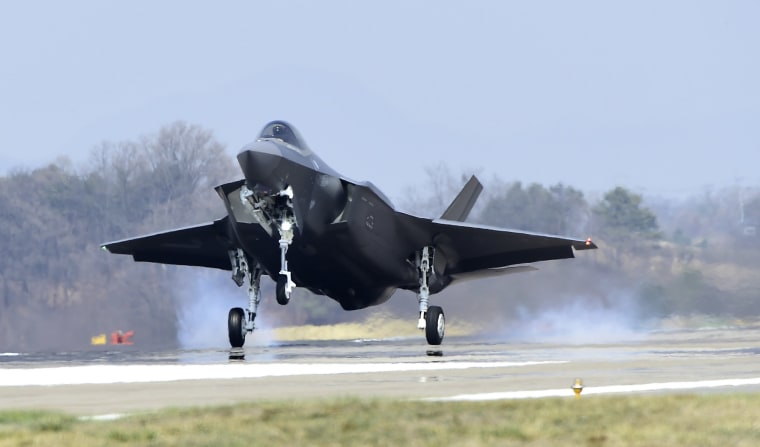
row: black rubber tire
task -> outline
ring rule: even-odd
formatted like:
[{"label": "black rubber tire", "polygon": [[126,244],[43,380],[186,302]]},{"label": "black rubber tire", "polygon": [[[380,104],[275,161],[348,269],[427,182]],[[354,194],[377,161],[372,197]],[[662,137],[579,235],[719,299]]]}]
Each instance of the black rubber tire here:
[{"label": "black rubber tire", "polygon": [[279,305],[287,305],[290,300],[286,293],[287,277],[284,275],[278,275],[276,283],[276,299]]},{"label": "black rubber tire", "polygon": [[444,337],[445,327],[445,317],[442,308],[438,306],[430,306],[426,314],[426,338],[429,345],[440,345]]},{"label": "black rubber tire", "polygon": [[229,341],[232,348],[242,348],[245,341],[245,333],[243,330],[245,319],[245,313],[243,309],[238,307],[230,309],[228,317],[228,329]]}]

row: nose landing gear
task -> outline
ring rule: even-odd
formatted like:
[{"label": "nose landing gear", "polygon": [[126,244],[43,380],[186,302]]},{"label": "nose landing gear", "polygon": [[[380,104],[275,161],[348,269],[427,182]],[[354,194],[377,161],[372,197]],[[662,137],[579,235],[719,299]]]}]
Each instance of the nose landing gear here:
[{"label": "nose landing gear", "polygon": [[430,306],[426,314],[426,339],[429,345],[440,345],[443,339],[445,330],[445,319],[443,311],[440,306]]},{"label": "nose landing gear", "polygon": [[293,219],[288,216],[283,216],[278,225],[279,230],[281,237],[279,241],[279,245],[281,253],[281,267],[276,282],[276,299],[279,304],[284,305],[289,303],[291,294],[296,285],[291,279],[291,273],[288,269],[287,257],[286,257],[289,246],[292,244],[294,236],[293,228],[294,226]]},{"label": "nose landing gear", "polygon": [[[272,227],[276,226],[280,234],[279,246],[281,254],[281,267],[276,280],[276,299],[279,304],[284,305],[289,303],[292,292],[297,285],[292,281],[287,261],[287,251],[293,241],[296,222],[293,211],[293,201],[294,193],[292,187],[288,186],[278,193],[272,195],[256,191],[256,189],[241,188],[240,198],[243,205],[270,236],[274,233]],[[228,317],[228,332],[230,344],[234,348],[242,348],[246,334],[252,332],[255,328],[254,322],[261,299],[260,292],[260,283],[263,267],[257,262],[250,260],[242,248],[228,251],[232,268],[232,279],[240,287],[248,283],[248,308],[231,308]]]}]

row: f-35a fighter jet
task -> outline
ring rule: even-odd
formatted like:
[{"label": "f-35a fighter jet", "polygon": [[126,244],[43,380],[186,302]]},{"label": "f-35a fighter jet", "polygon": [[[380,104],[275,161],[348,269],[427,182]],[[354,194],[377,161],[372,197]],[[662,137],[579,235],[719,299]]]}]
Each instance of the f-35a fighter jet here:
[{"label": "f-35a fighter jet", "polygon": [[248,286],[248,307],[231,309],[228,318],[229,339],[232,347],[242,347],[247,333],[254,331],[258,307],[261,301],[260,282],[264,273],[276,282],[276,301],[287,305],[295,287],[303,287],[318,295],[325,295],[337,301],[347,311],[385,303],[398,288],[416,292],[419,305],[418,329],[424,330],[429,344],[440,345],[444,336],[445,322],[442,307],[429,305],[431,295],[441,291],[455,282],[534,269],[525,263],[574,257],[574,251],[597,248],[591,241],[522,232],[464,223],[482,189],[474,175],[439,219],[419,217],[397,211],[389,199],[370,182],[356,182],[334,171],[309,148],[294,127],[284,121],[275,121],[266,125],[256,141],[244,147],[237,157],[244,179],[216,187],[216,191],[226,206],[227,216],[210,223],[104,244],[103,249],[112,253],[132,255],[135,261],[207,267],[230,271],[237,286]]}]

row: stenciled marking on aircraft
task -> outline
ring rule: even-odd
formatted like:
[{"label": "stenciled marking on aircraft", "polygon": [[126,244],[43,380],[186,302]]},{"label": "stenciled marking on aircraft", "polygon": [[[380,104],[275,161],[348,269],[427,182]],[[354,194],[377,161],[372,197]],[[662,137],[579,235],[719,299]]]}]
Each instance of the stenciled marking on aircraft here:
[{"label": "stenciled marking on aircraft", "polygon": [[459,370],[478,368],[500,368],[567,363],[563,361],[529,361],[525,362],[453,362],[419,363],[373,363],[337,364],[306,364],[302,363],[282,364],[231,364],[209,365],[93,365],[24,369],[0,369],[0,387],[132,383],[166,382],[188,380],[231,379],[316,375],[372,373],[422,371]]},{"label": "stenciled marking on aircraft", "polygon": [[[753,386],[760,385],[760,378],[749,378],[747,379],[723,379],[685,382],[672,382],[626,385],[616,385],[595,387],[585,386],[582,392],[583,396],[598,394],[631,393],[704,389],[727,387]],[[569,384],[568,387],[560,389],[530,390],[457,395],[446,397],[421,399],[425,401],[484,401],[539,398],[556,397],[573,397],[574,393]]]}]

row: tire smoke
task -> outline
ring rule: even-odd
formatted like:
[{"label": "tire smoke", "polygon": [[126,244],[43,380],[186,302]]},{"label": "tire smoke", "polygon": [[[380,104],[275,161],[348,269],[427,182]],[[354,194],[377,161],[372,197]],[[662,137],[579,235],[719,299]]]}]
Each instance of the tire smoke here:
[{"label": "tire smoke", "polygon": [[530,309],[517,307],[517,320],[511,323],[498,334],[504,338],[517,341],[547,343],[560,342],[564,344],[606,344],[640,340],[646,335],[645,326],[637,303],[633,297],[633,293],[621,292],[605,303],[585,297],[567,297],[549,308]]},{"label": "tire smoke", "polygon": [[[239,288],[224,273],[213,271],[209,272],[194,270],[190,272],[180,272],[181,278],[184,285],[179,302],[177,317],[177,339],[181,349],[224,349],[229,348],[227,321],[229,310],[234,307],[247,308],[247,289],[243,287]],[[256,321],[256,331],[246,336],[246,346],[266,346],[272,343],[271,333],[264,325],[264,319],[259,317]]]}]

